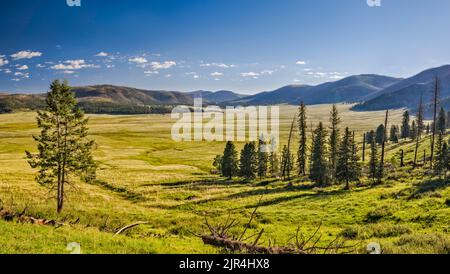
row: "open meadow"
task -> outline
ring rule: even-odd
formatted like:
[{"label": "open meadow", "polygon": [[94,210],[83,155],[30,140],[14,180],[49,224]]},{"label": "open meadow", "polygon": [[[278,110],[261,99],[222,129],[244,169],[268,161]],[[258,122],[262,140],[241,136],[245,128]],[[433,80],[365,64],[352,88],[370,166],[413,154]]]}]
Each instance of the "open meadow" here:
[{"label": "open meadow", "polygon": [[[38,133],[34,111],[0,115],[0,206],[19,212],[26,209],[27,215],[65,222],[61,227],[18,223],[0,220],[0,253],[67,253],[66,247],[69,242],[79,242],[83,253],[220,253],[220,249],[204,245],[201,239],[193,235],[206,232],[205,217],[211,223],[223,223],[228,218],[235,218],[241,224],[233,229],[240,232],[261,199],[254,221],[249,228],[248,236],[265,228],[260,243],[289,244],[298,227],[305,236],[312,235],[320,224],[321,244],[325,245],[339,235],[356,247],[354,252],[364,253],[368,243],[378,242],[385,253],[450,253],[450,188],[443,182],[409,166],[399,168],[399,149],[405,150],[405,162],[412,160],[415,143],[404,141],[387,147],[388,175],[382,185],[372,186],[367,178],[344,191],[342,185],[316,189],[308,180],[295,179],[290,183],[272,179],[244,182],[237,179],[230,181],[211,174],[213,158],[223,152],[225,142],[175,142],[171,140],[171,127],[175,121],[168,115],[132,115],[128,116],[90,115],[89,127],[90,137],[96,140],[95,160],[99,162],[98,180],[93,184],[77,183],[69,189],[64,211],[57,215],[54,193],[34,182],[35,171],[29,167],[24,150],[37,151],[32,135]],[[360,145],[363,133],[373,129],[384,122],[384,112],[352,112],[349,105],[338,105],[342,122],[341,126],[355,130]],[[286,143],[292,118],[298,109],[294,106],[281,106],[281,145]],[[327,126],[331,105],[308,106],[308,126],[322,120]],[[138,221],[149,222],[112,237],[119,228]],[[391,111],[390,124],[400,124],[403,110]],[[423,138],[420,152],[429,147],[429,138]],[[293,152],[298,141],[295,131]],[[236,144],[239,151],[243,144]]]}]

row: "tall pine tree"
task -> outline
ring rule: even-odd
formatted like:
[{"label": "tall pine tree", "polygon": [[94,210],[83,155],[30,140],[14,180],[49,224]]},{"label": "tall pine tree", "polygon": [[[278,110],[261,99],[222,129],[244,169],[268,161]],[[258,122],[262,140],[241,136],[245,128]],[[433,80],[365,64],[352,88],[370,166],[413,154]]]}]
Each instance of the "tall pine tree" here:
[{"label": "tall pine tree", "polygon": [[302,176],[306,176],[306,170],[307,152],[308,148],[307,147],[307,130],[306,111],[306,107],[305,105],[302,101],[299,108],[298,122],[299,132],[299,146],[297,155],[298,159],[297,158],[298,168],[298,174]]},{"label": "tall pine tree", "polygon": [[240,175],[245,178],[249,180],[256,178],[257,173],[258,169],[257,160],[257,154],[255,142],[251,142],[246,144],[245,145],[241,152],[240,163]]},{"label": "tall pine tree", "polygon": [[221,172],[222,176],[227,177],[230,179],[238,174],[238,158],[236,149],[234,143],[230,141],[229,140],[226,144],[221,162]]},{"label": "tall pine tree", "polygon": [[291,174],[291,170],[292,172],[294,162],[294,158],[287,145],[283,146],[282,157],[281,165],[285,168],[283,172],[282,176],[284,180],[290,180]]},{"label": "tall pine tree", "polygon": [[350,188],[350,182],[358,180],[360,175],[360,167],[358,161],[359,159],[357,153],[356,145],[354,139],[354,135],[350,132],[349,128],[346,128],[342,141],[340,145],[338,157],[337,162],[337,170],[336,177],[339,182],[343,182],[346,184],[345,188],[348,189]]},{"label": "tall pine tree", "polygon": [[331,125],[330,130],[331,130],[329,142],[329,155],[330,165],[329,163],[330,170],[330,174],[333,180],[337,179],[336,178],[338,151],[339,151],[339,140],[340,136],[339,129],[338,127],[341,121],[339,117],[339,114],[337,108],[335,104],[333,104],[332,109],[330,113],[330,123]]},{"label": "tall pine tree", "polygon": [[409,111],[405,111],[403,114],[401,130],[401,136],[400,136],[402,139],[409,138],[411,133],[410,126],[410,116]]},{"label": "tall pine tree", "polygon": [[327,157],[327,149],[325,144],[327,135],[326,131],[323,126],[322,122],[320,122],[317,128],[314,132],[313,137],[313,141],[311,154],[310,175],[310,179],[319,184],[324,186],[329,184],[330,180],[329,179],[329,171]]},{"label": "tall pine tree", "polygon": [[66,185],[73,184],[76,178],[80,178],[84,181],[89,181],[95,179],[96,165],[92,156],[92,150],[94,146],[94,141],[88,139],[88,119],[84,117],[84,113],[77,107],[75,97],[68,85],[67,81],[61,82],[57,80],[50,85],[50,91],[47,95],[46,102],[46,106],[44,111],[39,111],[37,117],[37,123],[41,131],[40,136],[33,136],[38,145],[39,154],[33,154],[27,151],[26,153],[30,167],[39,169],[36,179],[39,184],[46,186],[52,190],[56,190],[57,210],[58,214],[62,211],[66,194]]}]

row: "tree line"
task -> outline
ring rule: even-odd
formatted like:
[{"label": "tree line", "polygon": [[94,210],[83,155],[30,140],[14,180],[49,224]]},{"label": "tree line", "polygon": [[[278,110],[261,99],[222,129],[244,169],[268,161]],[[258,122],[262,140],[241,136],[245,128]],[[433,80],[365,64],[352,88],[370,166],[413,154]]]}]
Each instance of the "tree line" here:
[{"label": "tree line", "polygon": [[[417,113],[413,121],[408,110],[404,112],[401,125],[391,125],[388,134],[389,111],[386,111],[385,121],[374,130],[364,133],[361,154],[355,138],[355,132],[346,127],[341,133],[340,125],[341,121],[337,107],[333,104],[330,114],[330,125],[327,129],[321,121],[314,129],[312,124],[310,125],[311,134],[308,133],[307,109],[304,103],[300,104],[296,117],[292,124],[287,145],[282,148],[280,157],[276,152],[265,153],[263,148],[266,144],[262,136],[258,142],[246,143],[239,155],[233,142],[227,142],[223,154],[216,156],[214,165],[223,177],[231,178],[237,176],[249,180],[257,178],[274,177],[280,177],[284,180],[290,180],[293,175],[302,178],[308,178],[319,186],[329,186],[335,184],[343,184],[346,189],[350,188],[350,183],[358,181],[364,175],[371,179],[374,184],[381,183],[386,173],[385,157],[387,143],[396,144],[402,139],[412,142],[416,142],[412,166],[417,168],[418,164],[420,141],[427,136],[430,138],[430,149],[431,153],[428,157],[425,150],[423,158],[423,167],[429,162],[434,175],[445,176],[450,169],[450,142],[444,141],[447,131],[450,127],[450,112],[446,112],[443,108],[438,109],[439,81],[436,77],[433,102],[434,110],[434,115],[431,123],[425,123],[424,105],[421,97],[418,106]],[[291,150],[291,139],[294,122],[297,126],[299,143],[296,158]],[[404,151],[401,149],[401,167],[404,166]],[[369,160],[365,161],[367,153]]]}]

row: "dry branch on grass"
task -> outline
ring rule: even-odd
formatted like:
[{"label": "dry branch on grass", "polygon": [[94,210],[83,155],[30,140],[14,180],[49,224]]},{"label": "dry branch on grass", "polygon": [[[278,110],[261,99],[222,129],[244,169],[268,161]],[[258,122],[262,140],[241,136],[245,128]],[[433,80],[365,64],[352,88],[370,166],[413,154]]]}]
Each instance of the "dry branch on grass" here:
[{"label": "dry branch on grass", "polygon": [[[323,236],[319,233],[321,226],[320,224],[311,236],[307,237],[300,232],[300,226],[297,230],[292,242],[285,246],[277,246],[269,242],[269,246],[258,245],[265,229],[261,229],[258,233],[245,238],[245,235],[249,226],[254,219],[258,207],[257,205],[251,216],[242,233],[238,236],[234,236],[229,233],[230,229],[240,224],[235,220],[228,220],[223,224],[212,226],[206,218],[204,224],[209,230],[207,234],[198,235],[194,235],[201,238],[204,244],[226,249],[233,252],[237,252],[253,254],[334,254],[342,254],[354,252],[357,246],[348,246],[343,239],[338,237],[328,243],[324,246],[318,245]],[[256,237],[252,244],[247,242],[250,239]]]}]

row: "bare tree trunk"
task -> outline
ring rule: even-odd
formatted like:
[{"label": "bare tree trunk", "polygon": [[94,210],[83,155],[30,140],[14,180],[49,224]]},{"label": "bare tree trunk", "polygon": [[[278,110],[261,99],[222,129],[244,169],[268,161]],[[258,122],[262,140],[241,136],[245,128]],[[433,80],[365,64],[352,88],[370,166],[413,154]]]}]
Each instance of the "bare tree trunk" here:
[{"label": "bare tree trunk", "polygon": [[[290,148],[292,135],[296,119],[297,115],[295,113],[294,117],[293,122],[292,120],[290,131],[288,140],[288,144],[287,148],[289,156],[288,154],[288,157],[290,158]],[[286,178],[286,170],[288,161],[290,161],[290,159],[286,159],[285,159],[283,167],[283,169],[282,176],[284,181]],[[290,178],[290,173],[289,171],[287,175],[289,181]]]},{"label": "bare tree trunk", "polygon": [[388,122],[389,110],[387,110],[386,113],[384,128],[384,132],[382,140],[382,147],[381,162],[381,166],[384,167],[385,149],[386,138],[387,132],[387,126]]},{"label": "bare tree trunk", "polygon": [[432,135],[431,148],[430,165],[431,170],[433,167],[434,150],[435,140],[436,126],[437,106],[438,101],[439,85],[439,80],[436,76],[435,82],[434,99],[434,109],[433,122]]},{"label": "bare tree trunk", "polygon": [[363,136],[363,140],[362,155],[362,160],[364,164],[365,161],[365,157],[366,141],[366,134],[365,132]]},{"label": "bare tree trunk", "polygon": [[416,145],[415,147],[414,164],[414,168],[416,167],[417,161],[417,157],[419,146],[419,141],[421,137],[421,130],[420,132],[419,127],[417,127]]}]

